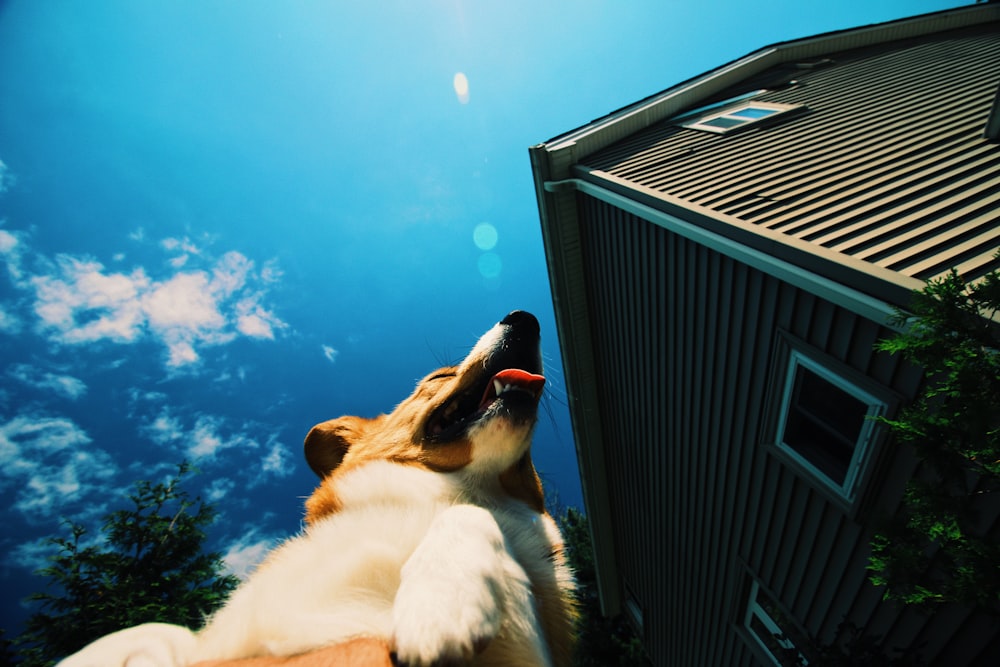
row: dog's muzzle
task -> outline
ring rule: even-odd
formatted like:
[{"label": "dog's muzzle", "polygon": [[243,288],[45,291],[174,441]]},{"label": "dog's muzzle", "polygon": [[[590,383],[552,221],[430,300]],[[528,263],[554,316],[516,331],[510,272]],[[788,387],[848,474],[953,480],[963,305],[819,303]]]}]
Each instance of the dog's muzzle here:
[{"label": "dog's muzzle", "polygon": [[494,418],[504,418],[520,424],[534,419],[545,382],[540,353],[540,328],[536,318],[526,311],[512,311],[481,339],[461,368],[473,363],[464,373],[474,374],[472,381],[445,402],[429,419],[426,432],[433,439],[448,440],[460,437],[475,423]]}]

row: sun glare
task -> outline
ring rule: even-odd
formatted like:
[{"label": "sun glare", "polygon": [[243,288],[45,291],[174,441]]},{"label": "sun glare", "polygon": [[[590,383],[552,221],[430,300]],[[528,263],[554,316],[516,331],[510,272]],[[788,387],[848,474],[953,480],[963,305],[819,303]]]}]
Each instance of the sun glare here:
[{"label": "sun glare", "polygon": [[459,102],[466,105],[469,101],[469,85],[468,80],[465,74],[461,72],[455,74],[453,81],[453,86]]}]

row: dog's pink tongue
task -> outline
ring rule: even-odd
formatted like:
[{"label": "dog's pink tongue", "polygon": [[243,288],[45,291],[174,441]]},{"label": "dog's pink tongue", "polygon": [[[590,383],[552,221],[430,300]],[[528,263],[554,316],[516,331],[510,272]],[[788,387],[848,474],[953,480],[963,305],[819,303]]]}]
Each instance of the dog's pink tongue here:
[{"label": "dog's pink tongue", "polygon": [[536,395],[539,395],[544,385],[546,380],[544,376],[530,373],[526,371],[518,369],[507,369],[494,376],[494,380],[499,382],[504,385],[514,385],[527,390]]},{"label": "dog's pink tongue", "polygon": [[537,398],[541,397],[541,392],[546,380],[544,376],[517,369],[507,369],[496,374],[491,380],[485,391],[480,405],[480,409],[484,408],[495,400],[499,395],[503,387],[510,385],[529,392]]}]

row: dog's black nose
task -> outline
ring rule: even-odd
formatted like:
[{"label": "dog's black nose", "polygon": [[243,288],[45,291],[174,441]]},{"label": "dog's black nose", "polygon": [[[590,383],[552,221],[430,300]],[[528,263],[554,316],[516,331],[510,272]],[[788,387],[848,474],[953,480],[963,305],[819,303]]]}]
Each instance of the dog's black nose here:
[{"label": "dog's black nose", "polygon": [[511,326],[524,329],[526,333],[530,332],[536,335],[540,332],[539,324],[536,318],[529,312],[519,310],[515,310],[510,313],[501,320],[500,324]]}]

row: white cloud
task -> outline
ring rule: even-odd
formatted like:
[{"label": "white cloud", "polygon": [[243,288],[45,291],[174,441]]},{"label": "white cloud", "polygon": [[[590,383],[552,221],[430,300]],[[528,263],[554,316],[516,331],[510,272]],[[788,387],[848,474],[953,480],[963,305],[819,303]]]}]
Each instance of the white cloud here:
[{"label": "white cloud", "polygon": [[201,250],[188,238],[186,237],[182,239],[172,238],[166,238],[161,241],[161,246],[168,251],[179,251],[186,254],[200,254]]},{"label": "white cloud", "polygon": [[0,333],[13,334],[18,333],[21,329],[22,324],[19,318],[15,315],[9,312],[0,304]]},{"label": "white cloud", "polygon": [[224,297],[230,296],[245,286],[249,275],[253,267],[253,262],[240,253],[232,251],[225,254],[216,264],[213,270],[212,281],[212,291]]},{"label": "white cloud", "polygon": [[6,192],[14,181],[14,177],[9,168],[1,159],[0,162],[0,194]]},{"label": "white cloud", "polygon": [[2,257],[8,272],[14,282],[17,283],[21,280],[23,273],[21,266],[22,252],[25,246],[18,235],[0,228],[0,257]]},{"label": "white cloud", "polygon": [[260,464],[256,466],[240,466],[250,476],[250,485],[260,484],[270,477],[284,477],[295,471],[294,457],[288,448],[271,436],[263,446],[254,431],[260,430],[257,425],[245,425],[235,428],[222,417],[203,413],[184,418],[178,417],[169,406],[165,406],[141,428],[143,435],[147,437],[156,445],[174,448],[186,458],[199,465],[215,462],[225,462],[230,451],[235,452],[244,461],[250,456],[259,457]]},{"label": "white cloud", "polygon": [[28,464],[27,460],[21,461],[12,460],[7,454],[14,456],[19,453],[34,452],[55,452],[75,446],[85,446],[91,442],[91,438],[71,420],[63,417],[34,417],[26,415],[18,415],[0,427],[0,467],[7,470]]},{"label": "white cloud", "polygon": [[220,310],[217,298],[211,291],[208,274],[200,272],[179,273],[168,281],[154,285],[142,299],[142,307],[152,331],[159,336],[168,349],[168,365],[177,367],[197,361],[199,356],[194,347],[196,342],[206,344],[221,344],[233,339],[236,334],[226,331],[226,318]]},{"label": "white cloud", "polygon": [[186,237],[182,239],[170,238],[162,240],[160,244],[163,249],[172,253],[179,253],[169,259],[168,262],[173,268],[179,269],[187,264],[192,255],[197,256],[203,251]]},{"label": "white cloud", "polygon": [[[246,443],[247,439],[239,434],[225,437],[220,433],[224,423],[222,418],[203,414],[196,417],[193,426],[187,429],[181,419],[173,414],[169,407],[164,407],[155,418],[143,427],[143,433],[158,445],[168,445],[182,448],[185,455],[195,461],[213,458],[221,451]],[[252,443],[251,447],[258,447],[257,443]]]},{"label": "white cloud", "polygon": [[118,469],[107,452],[89,446],[92,438],[71,420],[59,417],[19,415],[0,425],[0,486],[14,486],[16,499],[13,506],[30,522],[36,522],[62,514],[67,504],[85,501],[91,504],[89,511],[98,511],[109,494],[109,484]]},{"label": "white cloud", "polygon": [[217,301],[209,290],[208,274],[202,272],[178,273],[169,280],[152,286],[144,296],[142,305],[151,327],[157,330],[167,332],[172,330],[207,331],[219,329],[224,325],[224,318],[217,306]]},{"label": "white cloud", "polygon": [[74,400],[83,396],[87,390],[86,384],[80,379],[67,375],[57,374],[41,370],[28,364],[14,364],[8,371],[9,376],[25,384],[44,391],[52,391],[65,397]]},{"label": "white cloud", "polygon": [[248,534],[230,544],[223,556],[223,561],[228,572],[235,575],[244,581],[254,569],[261,563],[272,548],[278,543],[278,539],[261,536],[256,529],[251,529]]},{"label": "white cloud", "polygon": [[143,315],[139,294],[149,288],[150,280],[140,268],[127,276],[120,273],[105,275],[101,264],[64,255],[57,258],[58,274],[34,276],[31,280],[36,292],[35,311],[45,329],[51,331],[54,339],[64,343],[83,343],[106,339],[118,342],[132,342],[142,333]]},{"label": "white cloud", "polygon": [[0,229],[0,254],[7,255],[13,252],[17,246],[19,242],[16,236],[5,230]]},{"label": "white cloud", "polygon": [[154,444],[163,445],[170,444],[178,442],[184,438],[184,430],[180,421],[175,417],[170,414],[169,409],[165,408],[156,417],[143,428],[144,433],[153,440]]},{"label": "white cloud", "polygon": [[287,326],[272,313],[263,308],[259,302],[259,296],[255,295],[254,297],[245,299],[236,304],[236,313],[237,317],[236,324],[238,331],[249,337],[274,340],[275,335],[273,331],[277,328],[282,328]]},{"label": "white cloud", "polygon": [[[30,572],[36,572],[40,569],[51,565],[49,558],[60,551],[60,547],[51,543],[50,537],[46,536],[18,544],[10,549],[4,562],[7,564],[22,568]],[[103,532],[95,528],[82,535],[77,543],[80,548],[85,548],[94,546],[101,547],[107,538]]]},{"label": "white cloud", "polygon": [[322,345],[322,350],[324,355],[331,363],[335,363],[337,358],[339,354],[339,351],[328,345]]},{"label": "white cloud", "polygon": [[284,276],[283,272],[277,265],[275,260],[268,261],[270,262],[265,263],[260,272],[261,280],[266,284],[276,283]]},{"label": "white cloud", "polygon": [[223,421],[216,417],[202,415],[197,420],[194,427],[187,435],[187,454],[196,461],[205,458],[214,458],[221,451],[236,447],[247,447],[258,448],[258,444],[241,434],[232,435],[228,438],[223,436],[219,431]]},{"label": "white cloud", "polygon": [[[274,340],[277,330],[288,326],[265,305],[266,286],[277,280],[281,273],[269,263],[259,274],[252,260],[237,252],[228,252],[205,269],[180,270],[189,261],[175,262],[173,274],[155,280],[140,266],[129,273],[109,270],[95,260],[62,254],[51,263],[42,258],[37,263],[43,267],[18,285],[34,292],[33,309],[40,322],[40,331],[57,343],[78,344],[108,341],[124,345],[151,337],[166,347],[166,365],[175,368],[199,362],[201,348],[226,344],[241,336],[255,339]],[[19,262],[24,243],[15,235],[0,229],[0,254],[6,261],[10,272],[20,277],[24,272]],[[187,239],[168,239],[161,244],[167,250],[183,250],[185,258],[197,256],[201,262],[205,255]],[[13,315],[0,318],[0,331],[15,331],[18,321]]]},{"label": "white cloud", "polygon": [[269,442],[270,448],[262,460],[262,471],[280,477],[284,477],[292,473],[294,469],[293,457],[289,449],[281,443],[276,441]]},{"label": "white cloud", "polygon": [[224,499],[236,486],[234,481],[228,478],[217,478],[205,490],[205,494],[206,500],[210,503],[215,504]]},{"label": "white cloud", "polygon": [[58,547],[54,545],[46,537],[19,544],[13,547],[7,555],[6,563],[23,568],[31,572],[35,572],[51,564],[48,559],[58,551]]}]

